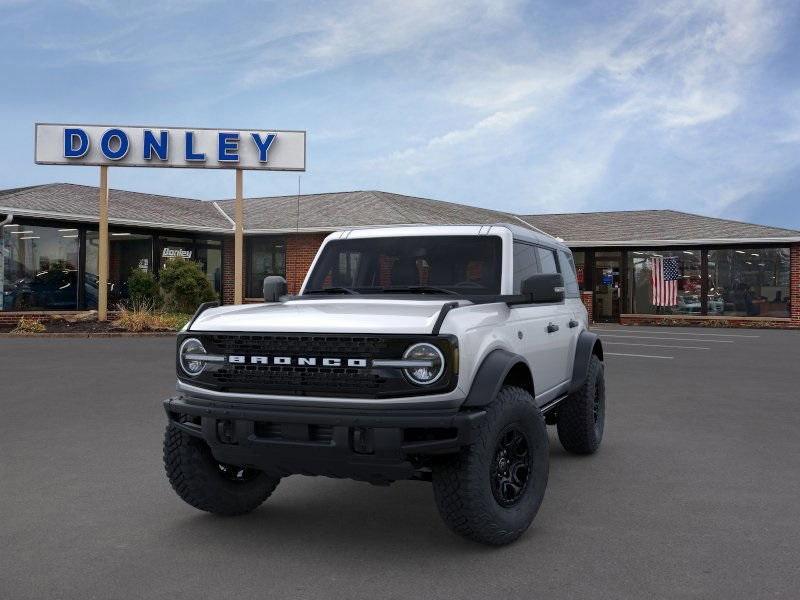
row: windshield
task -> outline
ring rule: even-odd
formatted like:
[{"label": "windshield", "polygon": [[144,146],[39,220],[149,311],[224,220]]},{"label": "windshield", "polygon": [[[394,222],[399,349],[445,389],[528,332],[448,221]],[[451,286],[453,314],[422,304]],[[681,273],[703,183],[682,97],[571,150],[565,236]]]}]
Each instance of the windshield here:
[{"label": "windshield", "polygon": [[418,236],[414,237],[351,239],[331,241],[326,245],[309,278],[304,294],[324,293],[363,294],[403,293],[430,294],[495,295],[500,293],[502,241],[498,236]]}]

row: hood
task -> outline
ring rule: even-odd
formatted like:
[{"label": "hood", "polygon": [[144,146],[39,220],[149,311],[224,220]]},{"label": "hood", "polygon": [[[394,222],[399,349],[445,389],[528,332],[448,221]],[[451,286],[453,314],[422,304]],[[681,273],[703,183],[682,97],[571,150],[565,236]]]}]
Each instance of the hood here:
[{"label": "hood", "polygon": [[331,333],[376,333],[387,332],[395,334],[430,334],[443,305],[454,300],[437,299],[433,300],[354,299],[329,298],[310,300],[291,300],[279,303],[227,306],[205,310],[191,326],[191,331],[246,332]]}]

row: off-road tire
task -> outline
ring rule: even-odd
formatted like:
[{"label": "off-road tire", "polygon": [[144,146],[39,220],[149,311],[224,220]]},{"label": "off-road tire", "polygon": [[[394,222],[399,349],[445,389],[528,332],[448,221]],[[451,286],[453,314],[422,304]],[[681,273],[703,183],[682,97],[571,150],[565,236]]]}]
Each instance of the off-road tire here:
[{"label": "off-road tire", "polygon": [[262,471],[248,470],[246,480],[233,480],[230,476],[226,477],[219,463],[214,458],[209,447],[202,439],[189,435],[170,423],[166,429],[164,443],[164,462],[167,475],[171,485],[176,492],[185,502],[198,509],[219,515],[232,516],[246,514],[259,506],[273,493],[281,478],[269,476]]},{"label": "off-road tire", "polygon": [[[445,523],[455,532],[474,541],[492,545],[503,545],[515,541],[528,529],[542,502],[547,484],[549,468],[549,448],[545,422],[531,395],[522,388],[507,386],[502,388],[492,403],[488,405],[486,418],[474,427],[474,443],[461,449],[458,454],[441,458],[434,463],[432,471],[433,490],[438,510]],[[492,488],[492,469],[502,436],[511,427],[524,434],[531,461],[526,483],[516,503],[510,506],[501,505]]]},{"label": "off-road tire", "polygon": [[604,365],[595,354],[591,356],[586,378],[581,388],[572,394],[557,407],[557,429],[559,440],[566,451],[576,454],[591,454],[597,451],[601,443],[604,429],[605,407],[605,396]]}]

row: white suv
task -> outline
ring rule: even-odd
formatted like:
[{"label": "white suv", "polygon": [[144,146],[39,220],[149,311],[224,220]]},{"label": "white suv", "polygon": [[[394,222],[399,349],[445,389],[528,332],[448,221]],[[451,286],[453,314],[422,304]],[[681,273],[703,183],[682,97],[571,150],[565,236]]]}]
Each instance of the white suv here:
[{"label": "white suv", "polygon": [[556,425],[561,443],[569,451],[586,455],[597,451],[603,432],[605,399],[602,345],[588,328],[570,249],[552,238],[515,225],[425,226],[340,231],[325,238],[298,296],[287,297],[284,278],[268,277],[264,282],[265,304],[201,308],[177,339],[177,395],[163,403],[169,419],[163,453],[169,481],[183,500],[200,509],[221,514],[243,514],[256,508],[273,492],[282,477],[294,474],[346,477],[384,485],[400,479],[432,480],[437,504],[444,521],[457,533],[487,544],[505,544],[517,539],[530,525],[544,496],[549,464],[546,423]]}]

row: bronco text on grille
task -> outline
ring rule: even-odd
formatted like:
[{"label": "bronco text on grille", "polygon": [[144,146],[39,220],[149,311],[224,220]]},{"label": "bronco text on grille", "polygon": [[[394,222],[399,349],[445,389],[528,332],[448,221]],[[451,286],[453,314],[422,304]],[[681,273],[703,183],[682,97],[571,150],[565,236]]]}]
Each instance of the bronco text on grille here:
[{"label": "bronco text on grille", "polygon": [[[206,369],[196,377],[181,377],[186,383],[220,391],[239,393],[267,393],[298,396],[381,398],[448,392],[454,388],[457,381],[456,340],[453,336],[395,335],[373,336],[368,335],[358,336],[294,334],[214,334],[192,333],[191,337],[199,339],[209,355],[224,357],[220,362],[207,364]],[[381,361],[399,360],[411,344],[426,341],[437,346],[445,357],[446,371],[440,381],[423,389],[409,381],[398,366],[380,366]]]}]

